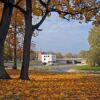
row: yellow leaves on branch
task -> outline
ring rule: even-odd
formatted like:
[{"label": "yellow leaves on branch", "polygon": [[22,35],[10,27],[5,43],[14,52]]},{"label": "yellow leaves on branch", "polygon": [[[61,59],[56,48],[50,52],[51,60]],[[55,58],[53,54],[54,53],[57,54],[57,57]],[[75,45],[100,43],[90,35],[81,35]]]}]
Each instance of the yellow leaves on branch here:
[{"label": "yellow leaves on branch", "polygon": [[74,0],[75,5],[76,4],[79,4],[83,1],[81,0]]},{"label": "yellow leaves on branch", "polygon": [[11,22],[12,25],[22,26],[24,22],[23,23],[23,18],[24,18],[22,13],[15,8],[14,8],[12,17]]},{"label": "yellow leaves on branch", "polygon": [[34,9],[32,14],[38,16],[42,16],[43,15],[43,11],[42,10],[37,8],[32,8]]},{"label": "yellow leaves on branch", "polygon": [[44,10],[40,3],[38,2],[40,1],[34,0],[32,6],[32,14],[36,16],[43,16],[43,12]]},{"label": "yellow leaves on branch", "polygon": [[69,4],[67,7],[68,12],[73,13],[74,13],[74,8]]}]

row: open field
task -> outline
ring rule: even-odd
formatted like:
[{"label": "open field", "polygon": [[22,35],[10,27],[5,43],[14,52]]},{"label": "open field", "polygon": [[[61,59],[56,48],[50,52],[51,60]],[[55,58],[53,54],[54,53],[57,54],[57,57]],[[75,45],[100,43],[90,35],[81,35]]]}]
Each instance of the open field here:
[{"label": "open field", "polygon": [[82,65],[84,66],[76,66],[72,68],[76,70],[82,70],[87,71],[91,70],[89,71],[100,71],[100,66],[97,66],[93,67],[86,65]]},{"label": "open field", "polygon": [[98,74],[84,74],[66,73],[47,73],[32,71],[30,71],[30,81],[26,81],[18,80],[19,75],[19,71],[11,70],[7,70],[12,78],[14,79],[10,80],[0,80],[0,100],[100,100],[100,75]]}]

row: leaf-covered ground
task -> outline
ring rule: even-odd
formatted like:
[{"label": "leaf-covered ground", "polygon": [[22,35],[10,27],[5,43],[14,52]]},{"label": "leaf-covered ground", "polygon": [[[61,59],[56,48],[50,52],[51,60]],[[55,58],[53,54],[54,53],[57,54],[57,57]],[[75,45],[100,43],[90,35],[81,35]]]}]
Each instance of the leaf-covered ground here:
[{"label": "leaf-covered ground", "polygon": [[9,80],[0,80],[0,100],[100,100],[100,75],[94,74],[84,74],[66,73],[61,74],[53,73],[48,73],[38,72],[30,71],[30,81],[23,81],[18,79],[19,71],[8,70],[9,73],[13,79]]}]

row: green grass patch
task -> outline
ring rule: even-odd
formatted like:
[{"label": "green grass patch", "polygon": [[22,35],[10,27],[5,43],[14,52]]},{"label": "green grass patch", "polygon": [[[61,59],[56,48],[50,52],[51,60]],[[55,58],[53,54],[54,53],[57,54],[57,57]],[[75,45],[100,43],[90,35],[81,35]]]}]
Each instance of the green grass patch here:
[{"label": "green grass patch", "polygon": [[90,71],[88,70],[96,71],[100,71],[100,66],[93,67],[86,65],[82,65],[84,66],[77,66],[73,67],[73,69],[78,70],[83,70]]}]

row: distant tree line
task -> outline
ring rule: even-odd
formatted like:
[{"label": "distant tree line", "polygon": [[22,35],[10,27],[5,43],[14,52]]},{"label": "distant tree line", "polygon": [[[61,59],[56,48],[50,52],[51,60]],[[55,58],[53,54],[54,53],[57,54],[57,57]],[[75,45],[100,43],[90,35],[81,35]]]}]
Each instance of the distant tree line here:
[{"label": "distant tree line", "polygon": [[88,59],[88,63],[92,66],[100,66],[100,24],[99,26],[95,26],[90,30],[88,40],[90,46]]},{"label": "distant tree line", "polygon": [[90,47],[88,51],[81,50],[83,51],[80,52],[80,56],[83,58],[87,59],[87,63],[88,65],[93,67],[96,66],[100,66],[100,25],[96,26],[93,26],[89,32],[88,40],[89,44]]}]

